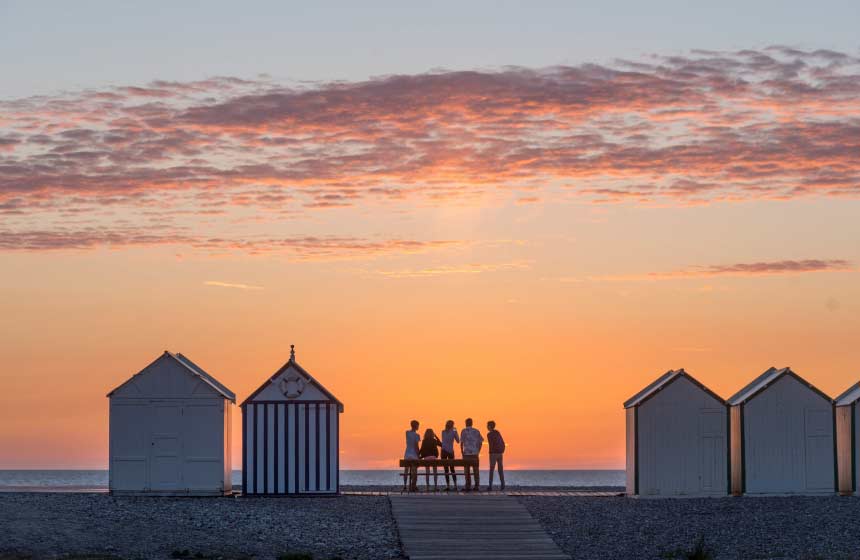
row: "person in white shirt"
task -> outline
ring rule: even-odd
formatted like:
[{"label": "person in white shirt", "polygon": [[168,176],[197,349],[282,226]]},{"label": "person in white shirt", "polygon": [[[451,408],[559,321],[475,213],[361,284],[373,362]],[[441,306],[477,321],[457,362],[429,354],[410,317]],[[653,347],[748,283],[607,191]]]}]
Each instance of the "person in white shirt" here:
[{"label": "person in white shirt", "polygon": [[417,463],[419,459],[419,444],[421,439],[418,431],[420,423],[416,420],[412,420],[410,424],[412,428],[405,433],[406,441],[406,449],[404,455],[404,460],[416,461],[407,466],[404,472],[404,487],[406,484],[407,474],[410,482],[410,491],[417,491]]},{"label": "person in white shirt", "polygon": [[470,417],[465,420],[466,427],[462,431],[460,435],[460,443],[463,460],[472,460],[472,465],[465,466],[466,484],[465,490],[468,492],[473,489],[471,483],[470,468],[474,473],[475,483],[474,488],[475,492],[479,490],[479,455],[484,439],[478,430],[472,427],[473,421]]},{"label": "person in white shirt", "polygon": [[[460,443],[460,439],[453,420],[448,420],[442,433],[442,440],[441,459],[454,459],[454,442]],[[445,466],[446,491],[450,490],[450,483],[449,478],[453,478],[455,492],[457,489],[457,482],[454,467]]]}]

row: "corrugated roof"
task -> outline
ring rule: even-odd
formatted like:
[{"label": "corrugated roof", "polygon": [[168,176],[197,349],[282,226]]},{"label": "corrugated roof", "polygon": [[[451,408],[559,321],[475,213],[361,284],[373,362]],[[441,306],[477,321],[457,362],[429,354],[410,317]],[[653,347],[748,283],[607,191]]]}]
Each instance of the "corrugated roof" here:
[{"label": "corrugated roof", "polygon": [[221,395],[231,401],[235,403],[236,399],[235,394],[185,356],[180,353],[174,354],[166,350],[162,355],[142,370],[112,390],[107,395],[108,398],[119,389],[141,374],[153,364],[166,355],[181,365],[195,376],[199,378]]},{"label": "corrugated roof", "polygon": [[779,368],[771,367],[730,398],[727,403],[732,406],[742,404],[748,401],[761,392],[784,375],[790,375],[800,382],[807,386],[829,402],[833,400],[822,391],[801,377],[789,367]]},{"label": "corrugated roof", "polygon": [[834,401],[837,406],[841,406],[850,405],[859,400],[860,400],[860,382],[853,385],[835,399]]}]

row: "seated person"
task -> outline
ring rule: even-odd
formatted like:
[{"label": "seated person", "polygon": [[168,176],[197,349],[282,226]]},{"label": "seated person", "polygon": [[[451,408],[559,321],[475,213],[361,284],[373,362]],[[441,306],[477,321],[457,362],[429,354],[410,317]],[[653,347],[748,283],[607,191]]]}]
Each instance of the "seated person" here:
[{"label": "seated person", "polygon": [[[425,432],[423,441],[419,451],[419,459],[437,459],[439,456],[439,448],[442,444],[441,442],[432,429],[428,428]],[[426,485],[429,486],[429,466],[425,466]],[[437,485],[437,468],[434,464],[433,468],[434,472],[434,487]]]}]

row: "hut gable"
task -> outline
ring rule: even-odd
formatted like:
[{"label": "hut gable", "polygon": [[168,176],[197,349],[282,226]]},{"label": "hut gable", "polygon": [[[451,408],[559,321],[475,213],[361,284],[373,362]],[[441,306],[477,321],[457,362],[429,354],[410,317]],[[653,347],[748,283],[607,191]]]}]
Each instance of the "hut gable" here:
[{"label": "hut gable", "polygon": [[222,397],[235,403],[235,394],[182,354],[174,354],[166,350],[162,355],[128,380],[107,394],[108,397],[136,398],[203,398]]},{"label": "hut gable", "polygon": [[851,386],[844,392],[834,399],[835,406],[848,406],[853,404],[860,400],[860,381]]},{"label": "hut gable", "polygon": [[739,391],[728,400],[728,405],[733,406],[744,404],[748,402],[781,379],[788,377],[812,390],[829,403],[831,402],[830,397],[794,372],[789,367],[779,368],[771,367]]},{"label": "hut gable", "polygon": [[624,403],[624,408],[629,408],[639,406],[669,387],[678,380],[683,380],[694,385],[709,395],[720,404],[725,405],[725,401],[720,397],[688,373],[683,368],[681,369],[668,371]]},{"label": "hut gable", "polygon": [[294,350],[292,350],[290,359],[243,402],[242,406],[249,403],[272,402],[301,402],[313,401],[318,402],[323,401],[337,404],[339,412],[343,412],[344,408],[342,403],[318,381],[296,362]]}]

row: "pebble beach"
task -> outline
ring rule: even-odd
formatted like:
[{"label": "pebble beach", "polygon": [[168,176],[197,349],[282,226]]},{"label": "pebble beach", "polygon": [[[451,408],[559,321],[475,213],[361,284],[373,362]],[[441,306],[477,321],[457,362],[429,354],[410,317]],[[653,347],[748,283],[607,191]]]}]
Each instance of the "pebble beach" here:
[{"label": "pebble beach", "polygon": [[[117,497],[92,493],[0,493],[0,559],[37,558],[173,558],[274,559],[291,554],[307,553],[317,560],[345,559],[392,559],[404,558],[387,496],[355,496],[292,498],[155,498]],[[520,500],[559,546],[574,559],[631,558],[687,558],[698,542],[716,559],[860,559],[860,500],[848,497],[790,497],[698,499],[656,499],[520,496]]]},{"label": "pebble beach", "polygon": [[[721,560],[780,559],[812,560],[817,559],[860,559],[860,500],[854,497],[825,496],[817,497],[792,496],[788,497],[752,497],[641,499],[620,497],[608,498],[564,497],[519,497],[521,501],[561,548],[575,559],[596,558],[712,558]],[[700,540],[709,556],[691,556]]]},{"label": "pebble beach", "polygon": [[379,560],[402,557],[388,498],[375,496],[351,496],[300,498],[191,498],[113,497],[106,494],[80,493],[0,493],[0,558],[47,558],[98,555],[127,559],[145,558],[160,559],[176,558],[275,559],[288,554],[311,553],[316,560],[343,559]]}]

